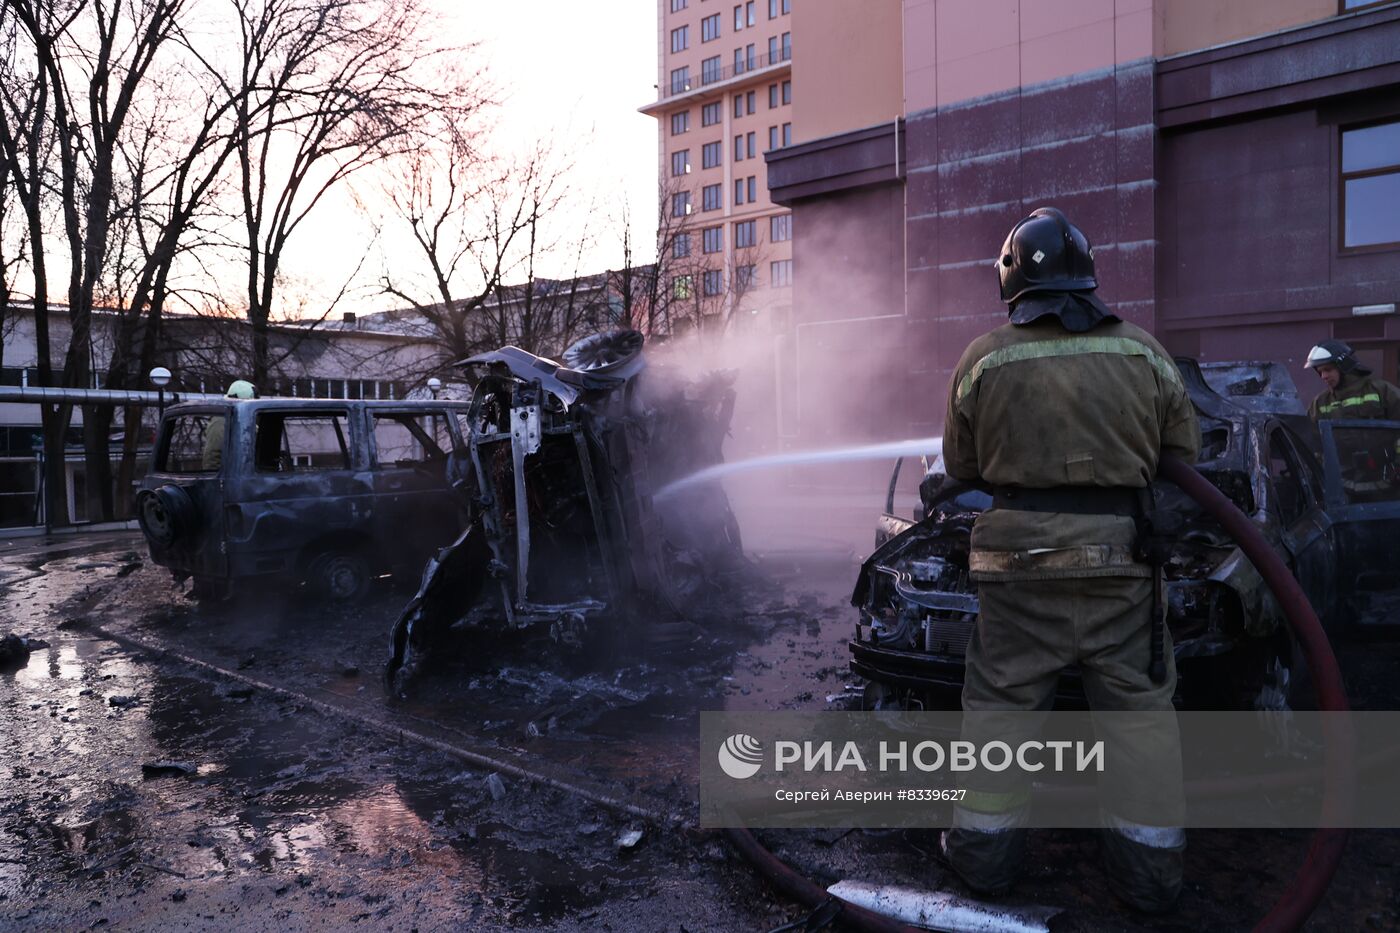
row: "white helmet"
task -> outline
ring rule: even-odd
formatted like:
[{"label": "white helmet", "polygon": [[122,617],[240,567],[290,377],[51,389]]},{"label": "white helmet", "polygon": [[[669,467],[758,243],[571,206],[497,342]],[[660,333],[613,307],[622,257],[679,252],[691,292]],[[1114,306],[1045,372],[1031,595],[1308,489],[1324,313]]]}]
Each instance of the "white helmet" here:
[{"label": "white helmet", "polygon": [[246,400],[256,398],[256,392],[253,384],[245,380],[240,379],[232,382],[229,386],[226,392],[226,397],[231,399]]}]

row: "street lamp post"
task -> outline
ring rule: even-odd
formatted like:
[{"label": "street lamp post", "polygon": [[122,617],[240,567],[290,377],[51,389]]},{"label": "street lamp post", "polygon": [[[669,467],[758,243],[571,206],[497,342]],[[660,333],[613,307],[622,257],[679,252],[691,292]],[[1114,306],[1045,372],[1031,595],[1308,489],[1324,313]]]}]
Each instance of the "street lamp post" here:
[{"label": "street lamp post", "polygon": [[164,399],[165,386],[170,383],[172,376],[171,371],[164,367],[156,366],[148,374],[149,381],[158,389],[158,416],[163,417]]},{"label": "street lamp post", "polygon": [[426,385],[435,400],[437,397],[442,385],[441,380],[437,377],[431,377],[427,380]]}]

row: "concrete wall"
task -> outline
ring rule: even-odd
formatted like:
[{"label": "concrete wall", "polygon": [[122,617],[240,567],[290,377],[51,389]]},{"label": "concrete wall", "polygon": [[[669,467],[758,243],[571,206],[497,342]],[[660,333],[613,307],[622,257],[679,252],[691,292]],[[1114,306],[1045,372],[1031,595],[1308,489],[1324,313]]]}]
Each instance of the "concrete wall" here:
[{"label": "concrete wall", "polygon": [[1005,236],[1015,222],[1039,206],[1058,206],[1094,243],[1100,295],[1123,317],[1149,329],[1153,327],[1155,240],[1153,66],[1149,63],[1112,68],[910,117],[906,126],[908,305],[911,376],[921,393],[943,397],[950,374],[968,341],[1006,321],[993,263]]},{"label": "concrete wall", "polygon": [[1400,340],[1400,318],[1354,318],[1352,306],[1395,302],[1400,296],[1400,262],[1395,251],[1342,253],[1337,230],[1338,179],[1335,159],[1337,127],[1314,107],[1164,135],[1161,153],[1160,252],[1158,283],[1158,328],[1169,349],[1207,359],[1239,358],[1240,354],[1288,362],[1301,387],[1315,383],[1301,366],[1311,345],[1332,337],[1350,340],[1360,351],[1375,350],[1372,360],[1392,379],[1396,376],[1393,344]]},{"label": "concrete wall", "polygon": [[794,55],[792,70],[794,87],[802,89],[793,101],[794,142],[799,143],[893,120],[903,114],[901,44],[901,0],[864,0],[856,4],[845,0],[801,0],[793,5],[792,26],[795,41],[800,43],[801,55]]}]

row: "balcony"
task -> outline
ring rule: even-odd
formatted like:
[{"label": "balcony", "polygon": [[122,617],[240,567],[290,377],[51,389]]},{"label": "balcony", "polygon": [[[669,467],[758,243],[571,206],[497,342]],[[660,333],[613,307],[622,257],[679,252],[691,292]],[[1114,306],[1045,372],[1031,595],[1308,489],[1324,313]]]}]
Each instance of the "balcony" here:
[{"label": "balcony", "polygon": [[639,108],[642,113],[652,114],[684,100],[691,101],[710,97],[737,84],[745,83],[755,77],[773,75],[790,69],[791,47],[782,49],[776,56],[758,55],[748,57],[743,63],[717,68],[704,69],[698,77],[690,76],[684,81],[668,82],[662,86],[663,93],[659,100]]}]

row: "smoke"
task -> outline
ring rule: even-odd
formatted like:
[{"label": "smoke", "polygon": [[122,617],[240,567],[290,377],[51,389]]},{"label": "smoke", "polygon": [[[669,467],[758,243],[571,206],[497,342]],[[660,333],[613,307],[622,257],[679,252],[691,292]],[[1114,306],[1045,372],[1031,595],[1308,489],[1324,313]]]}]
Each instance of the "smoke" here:
[{"label": "smoke", "polygon": [[888,488],[897,460],[904,458],[895,499],[896,514],[913,518],[922,468],[919,458],[939,454],[944,391],[924,392],[906,376],[908,355],[903,317],[890,316],[859,321],[837,321],[800,326],[787,333],[693,334],[647,348],[651,364],[693,378],[714,370],[735,370],[736,406],[722,466],[690,481],[721,484],[737,517],[746,551],[759,554],[822,554],[847,558],[866,555],[873,546],[877,520],[885,508]]}]

